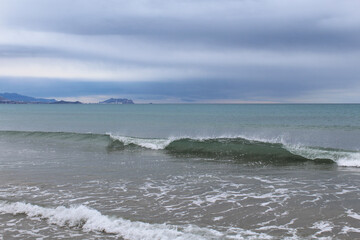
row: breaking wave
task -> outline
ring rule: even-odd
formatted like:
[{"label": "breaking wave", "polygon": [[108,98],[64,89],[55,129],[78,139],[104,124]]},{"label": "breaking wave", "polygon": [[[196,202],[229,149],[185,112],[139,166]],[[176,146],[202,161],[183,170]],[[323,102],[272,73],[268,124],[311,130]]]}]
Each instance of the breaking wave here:
[{"label": "breaking wave", "polygon": [[[321,148],[318,155],[314,154],[314,149],[303,147],[288,146],[281,143],[248,139],[241,137],[196,138],[180,138],[158,139],[151,139],[117,136],[110,134],[108,135],[114,140],[110,145],[111,149],[123,148],[127,146],[136,146],[156,150],[162,150],[174,155],[194,157],[201,157],[217,159],[229,159],[243,162],[258,163],[267,163],[276,164],[305,162],[309,161],[317,163],[326,163],[330,164],[336,162],[335,155],[327,154],[321,154]],[[313,154],[306,154],[308,148]]]},{"label": "breaking wave", "polygon": [[101,144],[105,146],[108,151],[121,151],[128,148],[139,148],[164,151],[166,153],[178,156],[201,157],[215,159],[224,159],[245,162],[255,162],[275,164],[308,162],[330,164],[335,163],[339,166],[352,167],[360,167],[360,152],[337,149],[308,146],[294,145],[288,144],[280,139],[259,139],[240,136],[198,137],[199,138],[187,137],[153,138],[144,138],[121,136],[109,133],[105,134],[81,133],[59,132],[46,132],[6,131],[0,131],[0,137],[7,137],[56,139],[62,141],[70,141]]},{"label": "breaking wave", "polygon": [[[188,240],[215,239],[223,239],[225,234],[215,230],[206,228],[201,228],[194,225],[178,226],[163,224],[153,224],[136,221],[132,221],[121,218],[107,216],[96,210],[83,205],[67,207],[61,206],[54,208],[44,207],[28,203],[18,202],[8,203],[10,202],[0,202],[0,213],[18,215],[25,214],[27,218],[35,220],[44,220],[49,224],[53,224],[62,227],[74,228],[86,232],[94,232],[118,235],[125,239],[141,240],[166,239]],[[268,235],[245,230],[238,234],[244,237],[252,237],[256,239],[269,239]]]},{"label": "breaking wave", "polygon": [[69,207],[60,206],[55,208],[48,208],[30,204],[28,203],[17,202],[15,203],[0,203],[0,212],[17,215],[18,214],[24,214],[30,218],[39,218],[45,220],[50,224],[54,224],[63,227],[67,227],[80,229],[86,232],[101,232],[119,235],[126,239],[205,239],[203,235],[214,238],[223,235],[215,230],[202,229],[192,226],[181,228],[164,224],[152,224],[140,222],[134,222],[120,218],[110,217],[102,214],[98,211],[82,205]]}]

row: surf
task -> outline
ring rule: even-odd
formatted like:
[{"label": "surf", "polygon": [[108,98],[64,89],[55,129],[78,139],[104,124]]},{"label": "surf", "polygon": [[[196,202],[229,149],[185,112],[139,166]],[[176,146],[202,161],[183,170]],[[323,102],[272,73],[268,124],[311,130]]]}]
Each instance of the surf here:
[{"label": "surf", "polygon": [[187,157],[195,157],[217,159],[227,159],[241,162],[254,163],[279,164],[284,163],[298,163],[310,161],[317,163],[334,163],[334,160],[327,158],[322,158],[316,157],[312,159],[290,151],[281,143],[275,143],[251,140],[240,137],[236,137],[230,138],[226,137],[212,138],[180,138],[158,139],[146,139],[109,135],[114,141],[111,146],[119,144],[123,147],[130,146],[134,147],[134,146],[156,150],[162,150],[173,155]]},{"label": "surf", "polygon": [[26,138],[49,140],[53,139],[64,142],[71,141],[76,143],[93,144],[99,144],[105,148],[109,152],[123,151],[129,149],[140,149],[154,151],[160,151],[175,156],[184,157],[207,158],[219,160],[231,160],[239,162],[267,164],[305,163],[307,162],[319,164],[335,164],[345,167],[360,167],[360,152],[340,149],[324,148],[315,146],[297,145],[288,144],[280,138],[270,139],[261,139],[244,136],[227,136],[195,137],[183,136],[163,138],[144,138],[118,135],[113,133],[103,133],[105,134],[93,133],[57,132],[25,131],[0,131],[0,137],[5,138],[13,138],[28,139]]},{"label": "surf", "polygon": [[164,239],[175,239],[180,240],[191,239],[195,240],[200,239],[218,239],[224,236],[223,234],[215,230],[205,228],[201,228],[193,225],[181,226],[175,226],[164,224],[153,224],[137,221],[132,221],[118,217],[107,216],[95,209],[82,205],[76,205],[68,207],[63,206],[53,207],[45,207],[22,202],[10,202],[0,201],[0,213],[5,214],[10,214],[19,216],[23,215],[32,220],[36,220],[40,219],[47,222],[49,224],[81,230],[85,232],[96,232],[117,235],[125,239],[141,240]]}]

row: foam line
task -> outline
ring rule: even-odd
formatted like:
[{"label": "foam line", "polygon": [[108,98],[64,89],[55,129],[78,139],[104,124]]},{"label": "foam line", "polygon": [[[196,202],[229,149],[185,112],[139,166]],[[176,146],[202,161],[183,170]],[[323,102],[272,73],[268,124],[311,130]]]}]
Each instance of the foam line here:
[{"label": "foam line", "polygon": [[102,214],[98,211],[83,205],[68,207],[61,206],[54,208],[43,207],[27,203],[17,202],[14,203],[0,202],[0,212],[4,214],[11,214],[15,215],[20,214],[24,214],[31,219],[40,219],[45,220],[50,224],[54,224],[63,227],[78,228],[86,232],[102,232],[110,234],[115,234],[127,239],[137,240],[170,239],[182,240],[189,239],[199,240],[204,239],[216,239],[220,238],[224,235],[217,231],[205,228],[201,228],[191,225],[184,227],[180,227],[163,224],[152,224],[141,222],[128,220],[120,218],[110,217]]}]

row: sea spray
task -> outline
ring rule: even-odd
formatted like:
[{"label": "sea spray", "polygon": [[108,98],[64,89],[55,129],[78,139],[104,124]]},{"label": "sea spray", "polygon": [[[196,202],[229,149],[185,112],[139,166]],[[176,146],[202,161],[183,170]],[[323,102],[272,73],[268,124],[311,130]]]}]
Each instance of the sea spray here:
[{"label": "sea spray", "polygon": [[210,158],[217,159],[227,159],[245,162],[256,162],[262,164],[268,164],[281,163],[279,164],[308,162],[321,163],[335,163],[339,166],[350,167],[360,167],[360,153],[356,151],[352,151],[339,149],[289,144],[281,137],[267,139],[265,138],[250,137],[242,135],[226,136],[208,136],[193,137],[183,136],[164,138],[143,138],[117,135],[112,133],[99,134],[93,133],[57,132],[25,131],[0,131],[0,136],[5,138],[12,137],[24,139],[29,138],[33,141],[37,139],[57,140],[65,143],[68,141],[82,142],[89,145],[101,143],[109,151],[114,151],[123,150],[129,147],[137,147],[150,150],[163,151],[168,154]]},{"label": "sea spray", "polygon": [[137,240],[170,239],[185,240],[218,239],[224,235],[216,230],[196,227],[196,226],[189,225],[181,227],[164,224],[151,224],[114,217],[110,217],[102,214],[98,211],[83,205],[73,206],[69,207],[59,206],[55,208],[51,208],[34,205],[29,203],[17,202],[10,203],[6,202],[0,202],[0,213],[5,214],[14,214],[12,215],[24,214],[29,218],[35,220],[45,220],[50,224],[54,224],[63,227],[67,227],[79,229],[86,232],[101,232],[118,235],[126,239]]}]

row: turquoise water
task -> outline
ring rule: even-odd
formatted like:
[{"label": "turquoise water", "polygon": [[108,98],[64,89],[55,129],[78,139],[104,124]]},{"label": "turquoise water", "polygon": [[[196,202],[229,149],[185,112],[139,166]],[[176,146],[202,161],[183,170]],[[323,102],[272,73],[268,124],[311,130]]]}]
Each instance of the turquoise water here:
[{"label": "turquoise water", "polygon": [[5,239],[57,238],[62,239],[216,239],[333,239],[351,239],[360,238],[360,188],[360,105],[335,104],[331,105],[309,105],[0,105],[0,235]]}]

